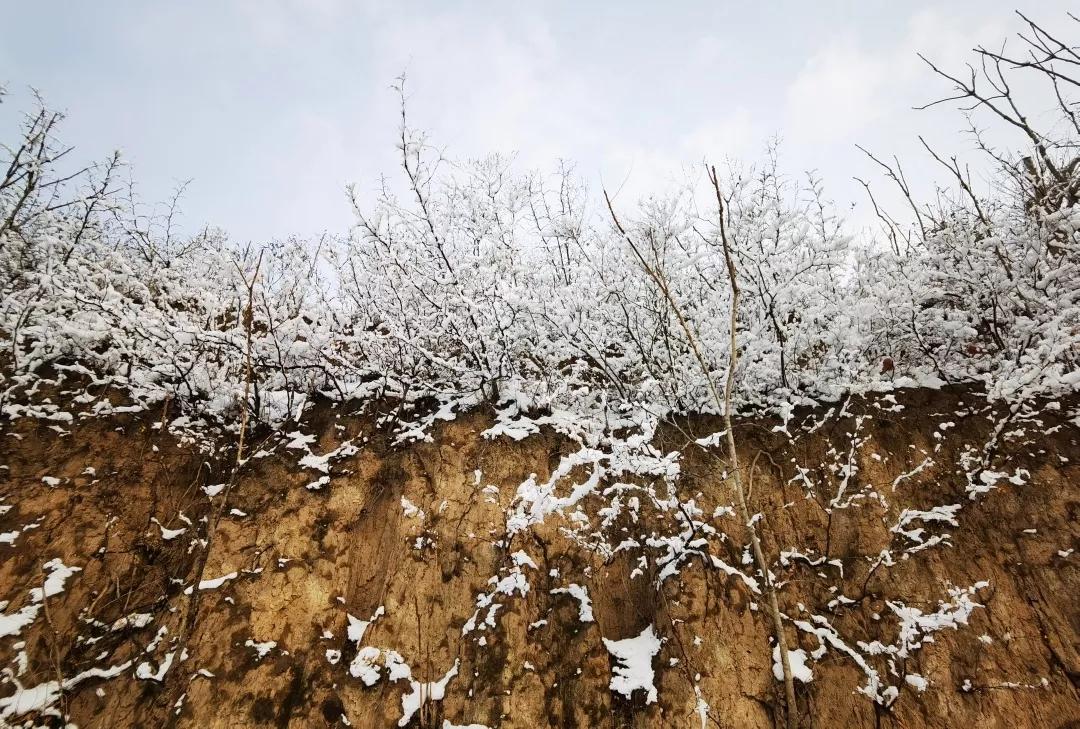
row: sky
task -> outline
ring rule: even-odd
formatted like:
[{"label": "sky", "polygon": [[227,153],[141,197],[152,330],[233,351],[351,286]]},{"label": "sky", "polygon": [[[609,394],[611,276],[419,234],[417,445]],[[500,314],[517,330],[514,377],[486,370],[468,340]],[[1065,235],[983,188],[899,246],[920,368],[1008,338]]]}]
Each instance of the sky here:
[{"label": "sky", "polygon": [[[396,172],[395,144],[400,118],[393,80],[406,73],[409,117],[451,158],[515,152],[519,169],[553,170],[560,159],[571,160],[592,188],[618,189],[620,204],[670,188],[688,166],[728,158],[757,161],[770,137],[781,137],[781,166],[792,175],[816,169],[832,199],[856,219],[865,219],[864,194],[852,176],[881,179],[855,143],[886,157],[896,154],[925,189],[940,175],[916,138],[964,154],[972,150],[960,115],[946,108],[913,110],[949,91],[915,56],[920,51],[949,69],[960,67],[976,44],[995,45],[1019,29],[1015,3],[981,0],[947,2],[637,2],[347,2],[343,0],[230,0],[175,2],[33,2],[0,0],[5,37],[0,44],[0,80],[11,94],[0,107],[0,140],[10,141],[33,86],[68,116],[60,136],[84,159],[102,158],[120,148],[145,200],[165,200],[179,183],[190,180],[181,205],[186,226],[220,225],[239,241],[346,231],[353,220],[344,187],[351,182],[369,200],[381,176]],[[1071,2],[1044,0],[1022,10],[1052,29],[1065,22]]]}]

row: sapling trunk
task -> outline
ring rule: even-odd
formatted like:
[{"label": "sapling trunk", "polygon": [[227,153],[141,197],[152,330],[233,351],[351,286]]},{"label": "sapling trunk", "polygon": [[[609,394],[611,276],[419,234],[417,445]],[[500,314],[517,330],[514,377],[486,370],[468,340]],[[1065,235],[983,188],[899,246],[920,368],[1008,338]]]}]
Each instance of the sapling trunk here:
[{"label": "sapling trunk", "polygon": [[729,360],[725,386],[723,407],[728,455],[732,474],[731,478],[738,504],[740,515],[748,529],[754,558],[761,573],[764,582],[780,658],[785,688],[786,722],[788,729],[795,729],[797,722],[795,692],[783,623],[776,594],[755,525],[749,512],[738,463],[738,456],[731,415],[735,372],[738,360],[736,331],[740,290],[727,236],[724,206],[715,167],[709,169],[709,177],[717,198],[721,239],[731,292],[729,331]]},{"label": "sapling trunk", "polygon": [[755,524],[751,518],[739,469],[736,444],[731,415],[735,371],[738,363],[736,333],[739,298],[739,290],[735,266],[731,257],[725,222],[725,211],[715,168],[709,168],[709,177],[716,194],[719,214],[721,238],[732,296],[730,311],[730,354],[725,387],[722,395],[714,382],[696,336],[670,291],[664,274],[649,262],[618,220],[606,191],[605,200],[616,228],[627,242],[639,263],[669,305],[686,337],[696,361],[704,377],[715,406],[724,413],[727,449],[732,483],[740,518],[746,526],[756,567],[761,573],[780,657],[784,681],[787,729],[794,729],[797,725],[795,692],[783,624],[774,587]]}]

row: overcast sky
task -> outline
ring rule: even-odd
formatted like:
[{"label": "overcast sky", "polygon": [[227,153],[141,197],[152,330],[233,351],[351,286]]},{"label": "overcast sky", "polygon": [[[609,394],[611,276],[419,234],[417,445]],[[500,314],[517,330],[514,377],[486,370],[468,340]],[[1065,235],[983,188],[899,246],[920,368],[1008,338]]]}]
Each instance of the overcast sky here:
[{"label": "overcast sky", "polygon": [[[349,181],[370,192],[381,173],[393,173],[398,100],[388,86],[404,71],[409,75],[411,118],[453,157],[517,151],[521,167],[551,169],[559,158],[571,158],[593,186],[622,187],[621,201],[664,187],[683,165],[728,156],[754,161],[771,135],[783,136],[782,165],[792,173],[817,168],[831,197],[843,206],[861,197],[851,175],[871,176],[873,169],[853,144],[900,156],[915,174],[932,169],[917,145],[917,133],[957,150],[972,146],[958,135],[964,120],[948,110],[912,111],[947,90],[915,57],[918,50],[954,68],[976,43],[996,44],[1018,28],[1013,3],[984,0],[942,3],[900,2],[726,2],[347,2],[343,0],[221,0],[206,2],[35,2],[0,0],[3,40],[0,44],[0,79],[13,94],[0,108],[0,128],[7,142],[30,85],[70,114],[62,137],[88,159],[122,148],[147,199],[163,199],[179,181],[192,179],[183,207],[188,224],[220,224],[241,240],[345,230],[352,220],[343,190]],[[1025,10],[1052,29],[1061,25],[1072,3],[1044,0]]]}]

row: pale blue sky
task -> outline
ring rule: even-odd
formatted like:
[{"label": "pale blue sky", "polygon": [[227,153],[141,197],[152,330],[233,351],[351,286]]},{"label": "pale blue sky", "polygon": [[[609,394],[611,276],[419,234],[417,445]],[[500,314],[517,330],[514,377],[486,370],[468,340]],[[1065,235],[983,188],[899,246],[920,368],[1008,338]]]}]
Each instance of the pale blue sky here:
[{"label": "pale blue sky", "polygon": [[[387,87],[405,69],[410,77],[412,119],[453,157],[518,151],[521,167],[552,168],[559,157],[573,159],[593,187],[622,185],[624,200],[660,187],[684,165],[731,155],[753,161],[770,135],[782,134],[784,167],[795,173],[816,167],[838,203],[862,198],[850,177],[874,172],[853,146],[857,141],[885,155],[899,153],[915,174],[930,169],[914,138],[918,132],[957,148],[971,146],[954,136],[963,121],[952,112],[910,110],[945,90],[914,57],[918,49],[955,67],[974,43],[995,44],[1016,28],[1012,3],[982,0],[942,3],[872,2],[522,3],[437,2],[353,3],[335,0],[180,2],[33,2],[1,0],[0,79],[13,94],[0,108],[0,128],[8,138],[30,84],[70,115],[62,136],[88,159],[121,147],[146,198],[163,199],[178,180],[193,179],[183,206],[188,224],[219,223],[240,240],[345,230],[352,218],[342,189],[349,181],[371,191],[380,173],[393,173],[397,99]],[[1063,23],[1068,2],[1044,0],[1028,11],[1052,28]]]}]

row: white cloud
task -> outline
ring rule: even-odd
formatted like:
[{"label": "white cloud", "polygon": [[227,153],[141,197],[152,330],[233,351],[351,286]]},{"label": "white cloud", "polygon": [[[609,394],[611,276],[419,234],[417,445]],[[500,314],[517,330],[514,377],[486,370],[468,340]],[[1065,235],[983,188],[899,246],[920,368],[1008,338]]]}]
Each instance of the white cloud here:
[{"label": "white cloud", "polygon": [[721,118],[700,124],[684,136],[680,143],[680,150],[689,162],[704,158],[718,160],[724,157],[737,157],[756,152],[753,146],[761,144],[764,140],[759,137],[761,128],[756,128],[750,111],[744,107],[737,107]]},{"label": "white cloud", "polygon": [[390,79],[407,70],[413,95],[410,109],[414,123],[431,131],[438,142],[450,145],[459,154],[519,151],[533,159],[565,156],[584,140],[574,137],[593,128],[594,110],[603,107],[602,101],[589,93],[582,80],[561,62],[559,44],[545,21],[527,14],[482,18],[458,12],[395,16],[375,32],[377,64],[373,76]]},{"label": "white cloud", "polygon": [[788,134],[812,142],[829,142],[845,138],[878,118],[883,112],[880,96],[887,81],[889,66],[887,59],[874,56],[861,50],[850,39],[837,44],[831,44],[821,49],[810,58],[787,92]]},{"label": "white cloud", "polygon": [[[600,179],[627,200],[683,182],[687,168],[700,176],[700,160],[758,159],[766,138],[783,134],[782,162],[791,175],[816,167],[838,200],[862,199],[861,188],[848,195],[850,174],[871,175],[874,170],[852,147],[857,141],[886,156],[897,153],[914,179],[929,179],[934,163],[920,167],[917,134],[956,150],[963,121],[951,109],[919,114],[910,109],[945,90],[913,55],[919,49],[955,69],[977,42],[992,43],[1017,27],[1006,0],[958,0],[945,10],[914,12],[902,3],[862,10],[831,3],[775,8],[765,4],[680,6],[630,5],[616,17],[588,4],[385,3],[374,0],[192,0],[184,4],[148,5],[129,0],[106,6],[73,6],[58,24],[36,3],[24,3],[5,15],[11,41],[0,50],[12,89],[33,82],[72,113],[64,137],[90,158],[123,145],[149,200],[167,196],[176,179],[195,178],[185,207],[191,221],[221,223],[242,239],[345,227],[351,217],[340,185],[347,180],[370,192],[381,174],[395,175],[396,97],[387,87],[405,69],[410,74],[412,120],[452,157],[519,151],[519,167],[550,169],[558,158],[570,159],[595,192]],[[1065,0],[1045,0],[1041,18],[1062,17]]]},{"label": "white cloud", "polygon": [[800,142],[817,143],[845,140],[877,123],[895,121],[896,114],[910,111],[907,107],[930,101],[943,89],[926,83],[930,78],[928,70],[916,53],[921,53],[945,68],[955,68],[970,59],[970,49],[979,43],[1005,36],[1005,30],[996,19],[979,19],[932,10],[923,10],[909,17],[904,34],[892,45],[875,45],[870,49],[850,31],[836,38],[825,39],[819,49],[811,55],[787,90],[785,135]]}]

